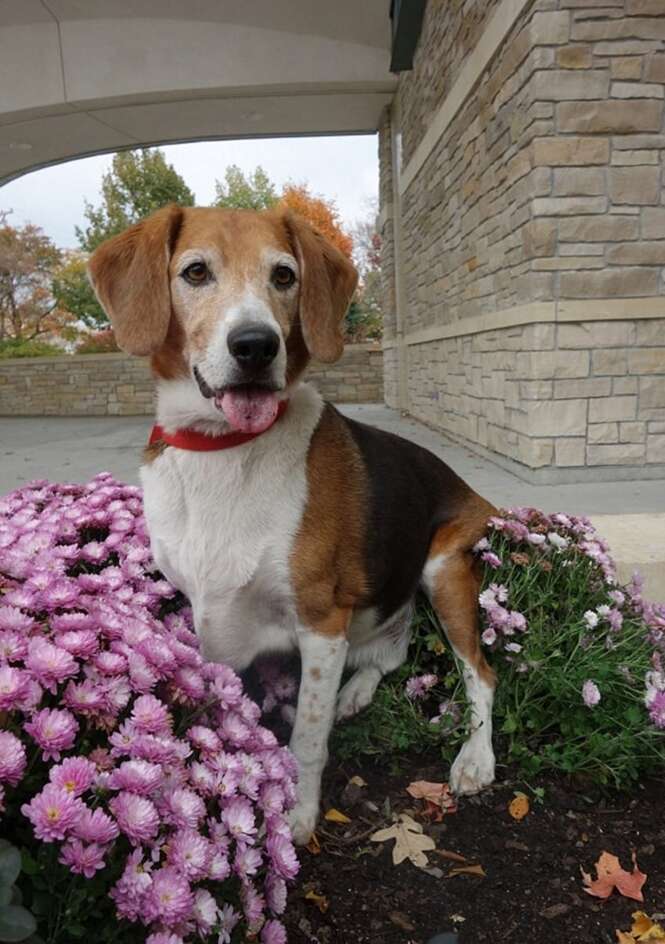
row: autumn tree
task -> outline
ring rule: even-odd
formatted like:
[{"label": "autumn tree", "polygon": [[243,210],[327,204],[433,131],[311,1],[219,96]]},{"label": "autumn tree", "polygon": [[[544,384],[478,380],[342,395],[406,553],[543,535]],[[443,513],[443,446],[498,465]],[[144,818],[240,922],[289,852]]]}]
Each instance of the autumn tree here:
[{"label": "autumn tree", "polygon": [[290,184],[285,185],[280,202],[280,206],[285,206],[306,220],[350,259],[353,251],[353,238],[343,230],[339,212],[334,202],[312,194],[306,184]]},{"label": "autumn tree", "polygon": [[29,223],[20,227],[10,226],[8,213],[0,211],[0,342],[17,341],[30,341],[49,334],[61,333],[71,319],[70,315],[60,307],[52,291],[52,279],[62,259],[61,252],[39,227]]},{"label": "autumn tree", "polygon": [[257,166],[253,172],[245,175],[237,165],[231,165],[226,169],[223,182],[215,181],[215,196],[214,205],[222,208],[262,210],[271,209],[278,201],[278,196],[274,186],[261,166]]},{"label": "autumn tree", "polygon": [[181,176],[172,165],[167,163],[161,149],[141,149],[114,154],[111,168],[102,178],[100,203],[95,207],[86,200],[84,213],[88,226],[75,228],[81,251],[79,255],[71,255],[58,275],[54,287],[59,303],[90,328],[106,328],[109,324],[107,316],[97,301],[86,274],[87,254],[92,253],[100,243],[168,203],[177,203],[183,206],[193,206],[194,195]]},{"label": "autumn tree", "polygon": [[359,341],[380,338],[382,333],[382,287],[381,264],[381,238],[378,229],[376,208],[372,207],[369,214],[365,219],[358,221],[352,229],[353,249],[353,259],[359,273],[359,282],[357,292],[347,315],[347,335],[350,339]]}]

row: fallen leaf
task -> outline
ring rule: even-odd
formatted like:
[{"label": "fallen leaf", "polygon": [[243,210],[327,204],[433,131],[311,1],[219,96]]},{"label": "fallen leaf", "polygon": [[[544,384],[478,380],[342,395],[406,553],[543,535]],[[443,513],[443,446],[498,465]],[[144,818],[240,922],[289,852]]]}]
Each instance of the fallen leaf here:
[{"label": "fallen leaf", "polygon": [[424,781],[414,781],[407,786],[406,790],[412,797],[423,800],[425,805],[425,813],[431,818],[441,821],[444,813],[454,813],[457,809],[456,801],[447,783],[439,783]]},{"label": "fallen leaf", "polygon": [[528,797],[524,793],[516,792],[514,799],[509,803],[508,810],[513,819],[520,821],[529,813],[530,806]]},{"label": "fallen leaf", "polygon": [[358,787],[364,787],[368,785],[361,776],[356,775],[350,778],[349,783],[350,783]]},{"label": "fallen leaf", "polygon": [[453,851],[443,849],[441,850],[436,850],[436,854],[445,859],[460,863],[467,863],[467,858]]},{"label": "fallen leaf", "polygon": [[485,878],[486,874],[481,864],[476,864],[474,865],[462,865],[451,868],[446,877],[453,877],[457,875],[464,874],[474,875]]},{"label": "fallen leaf", "polygon": [[424,851],[435,849],[435,843],[431,838],[423,834],[422,826],[406,814],[401,813],[398,821],[390,827],[378,831],[370,836],[370,840],[376,842],[383,842],[391,839],[395,840],[392,855],[393,864],[397,865],[407,858],[415,865],[421,867],[429,865]]},{"label": "fallen leaf", "polygon": [[406,915],[398,911],[393,911],[388,914],[390,922],[406,932],[410,932],[415,930],[415,926],[410,921]]},{"label": "fallen leaf", "polygon": [[305,898],[313,902],[322,914],[325,914],[329,908],[329,902],[327,898],[313,890],[310,890],[305,893]]},{"label": "fallen leaf", "polygon": [[641,890],[646,880],[647,876],[639,870],[634,852],[632,857],[634,869],[631,873],[623,869],[617,857],[607,852],[603,851],[595,866],[598,878],[592,880],[591,875],[581,870],[585,887],[584,890],[589,894],[604,899],[608,898],[615,888],[623,896],[642,902],[643,898]]},{"label": "fallen leaf", "polygon": [[307,843],[305,848],[313,855],[319,855],[321,852],[321,847],[316,833],[312,833],[308,843]]},{"label": "fallen leaf", "polygon": [[651,942],[651,944],[663,944],[665,941],[665,929],[642,911],[633,912],[633,924],[630,932],[616,931],[618,944],[638,944],[638,942]]},{"label": "fallen leaf", "polygon": [[324,815],[325,820],[332,822],[343,824],[351,823],[351,819],[347,816],[335,808],[330,808]]}]

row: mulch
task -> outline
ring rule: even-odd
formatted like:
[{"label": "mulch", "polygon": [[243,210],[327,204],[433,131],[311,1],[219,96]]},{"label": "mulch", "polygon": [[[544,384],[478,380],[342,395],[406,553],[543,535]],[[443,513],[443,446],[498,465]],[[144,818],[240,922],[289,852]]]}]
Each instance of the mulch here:
[{"label": "mulch", "polygon": [[[651,915],[665,912],[665,789],[662,781],[642,784],[629,794],[611,794],[562,777],[542,778],[530,785],[545,788],[541,803],[507,769],[499,773],[499,782],[479,796],[459,800],[458,810],[437,823],[423,817],[420,804],[404,791],[411,780],[445,780],[445,770],[430,758],[405,758],[397,775],[387,761],[339,766],[331,759],[324,781],[322,809],[337,808],[351,817],[350,825],[323,821],[316,833],[322,850],[317,854],[302,849],[300,876],[290,895],[286,918],[289,944],[426,944],[435,935],[448,933],[442,940],[464,944],[551,941],[561,944],[616,944],[616,929],[629,930],[633,911],[642,910]],[[634,850],[641,870],[647,874],[643,904],[622,897],[615,891],[608,900],[599,900],[584,892],[580,868],[595,875],[594,864],[603,850],[618,855],[624,868],[632,870],[631,855]],[[392,813],[414,811],[441,852],[428,852],[431,874],[406,861],[397,866],[392,865],[392,842],[373,843],[370,834],[390,823]],[[518,823],[507,811],[517,789],[530,795],[530,813]],[[448,856],[451,852],[484,869],[485,877],[448,874],[458,863]],[[361,776],[368,786],[348,787],[351,776]]]}]

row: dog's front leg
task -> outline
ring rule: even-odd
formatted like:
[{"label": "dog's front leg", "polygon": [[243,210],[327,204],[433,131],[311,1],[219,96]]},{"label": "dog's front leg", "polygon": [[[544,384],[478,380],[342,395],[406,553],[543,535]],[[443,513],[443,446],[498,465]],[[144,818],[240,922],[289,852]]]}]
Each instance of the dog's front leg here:
[{"label": "dog's front leg", "polygon": [[299,845],[307,843],[316,825],[319,811],[321,776],[328,757],[327,744],[335,713],[337,694],[348,651],[348,643],[345,634],[350,615],[338,610],[334,619],[328,620],[316,630],[302,628],[298,633],[302,665],[302,673],[295,722],[290,744],[299,766],[298,802],[291,814],[290,820],[294,841]]}]

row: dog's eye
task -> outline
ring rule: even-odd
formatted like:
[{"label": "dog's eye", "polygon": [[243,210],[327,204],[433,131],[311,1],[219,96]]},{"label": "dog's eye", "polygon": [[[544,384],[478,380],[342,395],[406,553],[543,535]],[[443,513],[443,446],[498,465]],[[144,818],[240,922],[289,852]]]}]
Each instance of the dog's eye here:
[{"label": "dog's eye", "polygon": [[195,262],[186,267],[181,273],[181,276],[188,282],[193,285],[200,285],[207,282],[211,279],[211,273],[207,266],[204,262]]},{"label": "dog's eye", "polygon": [[285,265],[277,265],[274,269],[272,275],[272,281],[275,287],[279,289],[287,289],[291,287],[296,280],[296,275],[290,267]]}]

